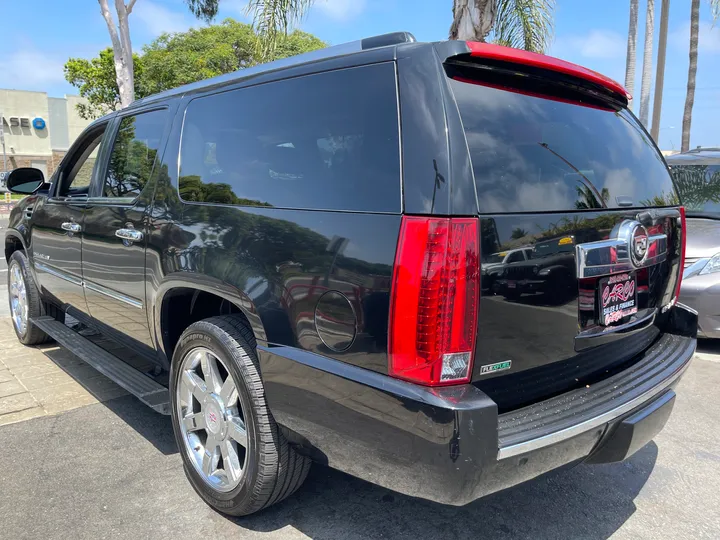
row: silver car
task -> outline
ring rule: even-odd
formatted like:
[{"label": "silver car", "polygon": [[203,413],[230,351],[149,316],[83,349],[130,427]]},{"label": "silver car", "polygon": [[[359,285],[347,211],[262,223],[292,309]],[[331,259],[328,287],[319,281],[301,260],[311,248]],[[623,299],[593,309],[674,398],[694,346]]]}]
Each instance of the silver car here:
[{"label": "silver car", "polygon": [[699,319],[699,336],[710,338],[720,338],[720,148],[715,149],[698,149],[668,157],[667,160],[676,183],[681,202],[686,207],[687,225],[687,236],[685,266],[680,297],[682,303],[698,311]]}]

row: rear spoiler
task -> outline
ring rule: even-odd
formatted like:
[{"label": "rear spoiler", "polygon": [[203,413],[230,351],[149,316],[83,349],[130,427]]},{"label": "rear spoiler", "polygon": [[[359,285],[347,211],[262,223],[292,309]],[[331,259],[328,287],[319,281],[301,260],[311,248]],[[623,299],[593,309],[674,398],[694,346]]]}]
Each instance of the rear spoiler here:
[{"label": "rear spoiler", "polygon": [[436,42],[435,48],[444,64],[464,60],[472,62],[485,67],[496,68],[523,74],[554,74],[559,82],[567,83],[593,91],[620,102],[623,106],[627,106],[632,97],[621,84],[608,77],[587,68],[554,57],[504,46],[485,43],[460,41]]}]

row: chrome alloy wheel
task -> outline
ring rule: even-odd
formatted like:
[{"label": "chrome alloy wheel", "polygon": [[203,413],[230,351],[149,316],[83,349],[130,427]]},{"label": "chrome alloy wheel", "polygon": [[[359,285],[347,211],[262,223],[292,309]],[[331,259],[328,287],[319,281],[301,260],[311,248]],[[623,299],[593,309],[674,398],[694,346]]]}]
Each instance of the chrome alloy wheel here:
[{"label": "chrome alloy wheel", "polygon": [[10,285],[9,289],[11,315],[15,326],[19,334],[24,335],[26,331],[28,322],[28,303],[25,282],[20,265],[17,261],[12,261],[9,270]]},{"label": "chrome alloy wheel", "polygon": [[182,358],[176,393],[176,408],[185,449],[197,472],[210,487],[222,492],[229,492],[239,485],[246,467],[248,442],[243,412],[236,384],[225,363],[207,348],[199,347],[191,350]]}]

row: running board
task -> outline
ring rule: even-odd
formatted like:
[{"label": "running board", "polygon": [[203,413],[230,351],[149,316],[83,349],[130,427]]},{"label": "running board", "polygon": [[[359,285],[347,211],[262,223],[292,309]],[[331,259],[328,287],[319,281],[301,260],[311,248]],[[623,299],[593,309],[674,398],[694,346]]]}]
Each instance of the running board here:
[{"label": "running board", "polygon": [[154,380],[103,349],[54,318],[44,316],[31,319],[31,323],[38,327],[64,347],[101,373],[135,396],[141,401],[159,413],[166,415],[170,414],[169,394],[167,389]]}]

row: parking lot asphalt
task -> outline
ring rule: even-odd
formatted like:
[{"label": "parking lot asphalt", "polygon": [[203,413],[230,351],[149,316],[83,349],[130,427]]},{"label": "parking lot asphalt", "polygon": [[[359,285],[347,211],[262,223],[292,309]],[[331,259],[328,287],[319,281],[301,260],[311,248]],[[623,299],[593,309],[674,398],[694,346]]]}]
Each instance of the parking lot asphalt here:
[{"label": "parking lot asphalt", "polygon": [[720,345],[705,345],[678,387],[675,409],[664,432],[625,463],[607,465],[585,465],[554,473],[459,508],[410,498],[315,464],[304,486],[293,497],[253,517],[232,520],[213,512],[194,494],[184,476],[168,418],[158,415],[129,396],[0,427],[0,472],[0,537],[9,539],[66,538],[301,538],[336,539],[377,538],[633,538],[720,538],[720,397]]}]

